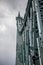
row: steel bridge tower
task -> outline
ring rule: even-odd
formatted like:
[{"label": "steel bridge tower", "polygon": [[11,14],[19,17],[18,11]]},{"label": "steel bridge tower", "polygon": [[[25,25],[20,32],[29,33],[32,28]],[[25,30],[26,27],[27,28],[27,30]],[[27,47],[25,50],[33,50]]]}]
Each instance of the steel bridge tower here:
[{"label": "steel bridge tower", "polygon": [[17,18],[16,16],[17,26],[17,38],[16,51],[16,65],[43,65],[43,0],[28,0],[26,9],[25,14],[23,19],[20,15],[20,11]]}]

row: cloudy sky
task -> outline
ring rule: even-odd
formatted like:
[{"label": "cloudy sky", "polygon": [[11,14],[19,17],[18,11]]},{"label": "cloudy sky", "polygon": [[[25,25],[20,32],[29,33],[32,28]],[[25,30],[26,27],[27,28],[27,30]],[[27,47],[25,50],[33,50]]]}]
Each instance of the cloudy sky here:
[{"label": "cloudy sky", "polygon": [[25,10],[27,2],[27,0],[23,1],[25,0],[0,0],[0,65],[2,64],[3,65],[14,65],[15,64],[16,52],[16,27],[17,29],[16,24],[16,17],[18,13],[18,11],[20,11],[22,16],[24,15]]}]

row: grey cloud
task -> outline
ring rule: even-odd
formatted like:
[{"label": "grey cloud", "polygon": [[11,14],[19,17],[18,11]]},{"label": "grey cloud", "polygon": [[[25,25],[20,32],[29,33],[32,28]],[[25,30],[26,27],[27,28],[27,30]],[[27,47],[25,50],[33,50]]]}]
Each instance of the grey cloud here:
[{"label": "grey cloud", "polygon": [[[3,33],[4,32],[0,33],[0,63],[3,64],[1,63],[5,64],[4,63],[7,65],[14,65],[15,63],[16,50],[16,29],[14,25],[16,24],[12,25],[10,24],[12,24],[14,20],[9,22],[9,18],[8,20],[9,16],[6,20],[6,17],[5,17],[1,19],[0,24],[1,25],[5,25],[7,29],[7,31]],[[8,13],[7,11],[6,13]],[[3,15],[2,13],[1,15]],[[4,12],[3,11],[3,13],[4,13]],[[1,61],[1,59],[2,59],[2,60]]]},{"label": "grey cloud", "polygon": [[13,7],[16,8],[21,6],[18,5],[21,5],[23,7],[25,4],[26,6],[27,0],[23,1],[25,0],[0,0],[9,4]]},{"label": "grey cloud", "polygon": [[1,12],[0,14],[0,18],[4,18],[4,16]]},{"label": "grey cloud", "polygon": [[[16,48],[15,41],[16,43],[15,36],[16,34],[14,30],[16,30],[11,28],[10,28],[6,34],[2,34],[0,35],[0,39],[3,39],[1,40],[0,41],[0,54],[1,58],[0,56],[0,62],[7,63],[9,65],[9,64],[12,65],[16,62],[14,62],[15,60],[16,52],[15,54],[16,50],[15,46]],[[2,60],[1,61],[1,59],[2,59]]]},{"label": "grey cloud", "polygon": [[23,15],[25,12],[25,10],[27,3],[28,0],[0,0],[3,2],[7,3],[13,10],[20,11],[22,16],[23,16]]}]

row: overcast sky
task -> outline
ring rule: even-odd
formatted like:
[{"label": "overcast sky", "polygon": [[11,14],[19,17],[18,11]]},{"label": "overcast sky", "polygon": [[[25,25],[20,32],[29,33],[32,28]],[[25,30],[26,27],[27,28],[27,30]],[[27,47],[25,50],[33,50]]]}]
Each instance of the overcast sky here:
[{"label": "overcast sky", "polygon": [[0,0],[0,65],[2,64],[3,65],[14,65],[15,64],[16,52],[16,17],[18,13],[18,11],[20,11],[22,16],[24,15],[25,10],[27,2],[27,0]]}]

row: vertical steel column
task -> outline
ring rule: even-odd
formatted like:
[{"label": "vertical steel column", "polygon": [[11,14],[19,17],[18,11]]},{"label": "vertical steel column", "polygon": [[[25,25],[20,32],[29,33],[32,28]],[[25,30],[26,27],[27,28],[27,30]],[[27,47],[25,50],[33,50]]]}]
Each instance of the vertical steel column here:
[{"label": "vertical steel column", "polygon": [[37,65],[35,64],[40,65],[36,63],[38,62],[39,64],[39,60],[36,60],[35,51],[36,48],[37,50],[37,46],[36,35],[36,26],[35,28],[36,23],[35,25],[36,19],[36,15],[35,4],[35,0],[32,1],[33,9],[33,38],[34,50],[34,57],[35,57],[34,61],[35,61],[34,65]]},{"label": "vertical steel column", "polygon": [[[35,6],[34,0],[32,1],[33,11],[33,46],[36,42],[35,41],[35,8],[34,4]],[[34,53],[35,51],[35,46],[34,48]],[[34,65],[34,63],[32,64]],[[35,60],[34,59],[34,61],[35,61]]]},{"label": "vertical steel column", "polygon": [[40,65],[42,65],[41,57],[40,52],[40,39],[39,38],[35,39],[37,40],[37,45],[38,49],[39,59]]},{"label": "vertical steel column", "polygon": [[35,0],[35,7],[37,16],[37,20],[39,32],[39,36],[42,36],[42,23],[41,19],[40,10],[38,0]]},{"label": "vertical steel column", "polygon": [[[30,43],[30,47],[33,47],[33,34],[32,30],[33,28],[32,23],[33,25],[32,20],[32,7],[30,7],[30,27],[29,31]],[[30,48],[30,58],[29,56],[30,61],[29,59],[30,65],[33,65],[32,59],[31,50],[33,53],[33,49]]]},{"label": "vertical steel column", "polygon": [[[39,40],[37,40],[39,45],[40,45],[39,50],[40,48],[40,56],[41,58],[40,65],[43,65],[43,29],[41,17],[40,9],[38,1],[40,0],[36,0],[35,1],[35,5],[37,17],[38,28],[39,30],[39,37],[40,35],[39,39],[41,37],[40,43],[39,44]],[[42,0],[39,1],[43,2],[42,1]]]}]

